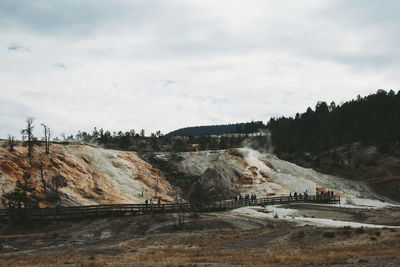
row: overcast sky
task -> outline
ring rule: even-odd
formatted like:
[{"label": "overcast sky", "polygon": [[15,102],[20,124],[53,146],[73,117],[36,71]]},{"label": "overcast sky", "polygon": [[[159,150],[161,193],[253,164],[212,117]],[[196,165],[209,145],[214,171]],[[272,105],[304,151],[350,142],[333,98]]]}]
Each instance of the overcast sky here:
[{"label": "overcast sky", "polygon": [[8,133],[19,137],[27,116],[36,117],[36,129],[44,121],[57,133],[76,134],[78,130],[90,131],[96,126],[111,130],[145,129],[147,134],[159,130],[164,133],[186,126],[233,123],[254,120],[266,121],[275,116],[286,116],[305,111],[308,106],[314,107],[319,100],[338,103],[375,92],[379,88],[398,91],[400,82],[400,1],[331,0],[252,0],[248,1],[222,0],[175,1],[71,0],[26,1],[2,0],[0,4],[0,138],[6,138]]}]

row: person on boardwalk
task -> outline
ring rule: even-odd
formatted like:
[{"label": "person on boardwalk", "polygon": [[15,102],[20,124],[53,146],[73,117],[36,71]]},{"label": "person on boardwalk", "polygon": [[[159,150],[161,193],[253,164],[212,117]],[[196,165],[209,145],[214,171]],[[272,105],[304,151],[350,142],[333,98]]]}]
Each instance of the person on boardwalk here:
[{"label": "person on boardwalk", "polygon": [[58,200],[56,203],[56,215],[60,214],[59,213],[60,203]]},{"label": "person on boardwalk", "polygon": [[158,199],[158,207],[160,207],[161,201],[160,196]]}]

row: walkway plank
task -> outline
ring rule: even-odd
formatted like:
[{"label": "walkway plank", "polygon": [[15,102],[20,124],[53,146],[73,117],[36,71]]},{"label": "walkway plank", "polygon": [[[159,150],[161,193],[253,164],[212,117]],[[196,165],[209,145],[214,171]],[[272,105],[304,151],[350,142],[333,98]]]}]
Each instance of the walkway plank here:
[{"label": "walkway plank", "polygon": [[340,196],[319,195],[321,196],[310,195],[306,197],[283,196],[279,197],[262,198],[255,200],[227,200],[215,202],[192,202],[157,204],[117,204],[101,205],[79,206],[52,208],[38,208],[18,209],[12,208],[4,209],[0,209],[0,220],[6,220],[21,217],[28,217],[35,220],[52,219],[77,219],[87,217],[127,216],[154,213],[174,213],[179,211],[188,212],[196,212],[225,211],[247,206],[261,206],[281,204],[298,203],[318,203],[333,204],[340,203]]}]

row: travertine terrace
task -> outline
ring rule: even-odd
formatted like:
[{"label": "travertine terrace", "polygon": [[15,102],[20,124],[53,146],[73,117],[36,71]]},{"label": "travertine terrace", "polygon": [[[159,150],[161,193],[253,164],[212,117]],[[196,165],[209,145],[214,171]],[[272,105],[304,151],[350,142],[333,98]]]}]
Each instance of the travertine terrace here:
[{"label": "travertine terrace", "polygon": [[5,148],[0,148],[0,185],[4,193],[14,189],[16,180],[21,178],[24,172],[31,173],[33,182],[36,188],[35,194],[40,206],[51,206],[55,203],[46,202],[43,197],[43,189],[40,179],[40,164],[43,163],[45,179],[49,180],[53,175],[62,174],[67,179],[67,186],[61,188],[61,205],[79,205],[125,203],[143,203],[145,199],[155,198],[158,183],[157,198],[161,197],[161,201],[172,201],[175,191],[171,185],[166,181],[162,173],[143,160],[134,152],[110,150],[79,144],[72,144],[66,145],[52,144],[49,155],[44,153],[44,147],[35,146],[34,154],[31,159],[27,157],[27,148],[22,146],[16,146],[14,152],[10,152]]}]

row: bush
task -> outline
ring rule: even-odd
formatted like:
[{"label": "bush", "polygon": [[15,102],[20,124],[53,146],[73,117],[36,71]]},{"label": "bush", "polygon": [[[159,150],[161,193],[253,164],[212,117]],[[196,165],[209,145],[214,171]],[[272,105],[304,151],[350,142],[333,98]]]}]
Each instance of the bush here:
[{"label": "bush", "polygon": [[326,238],[334,238],[336,236],[335,232],[324,232],[322,236]]},{"label": "bush", "polygon": [[364,234],[365,232],[364,228],[362,227],[358,228],[356,230],[357,235],[358,234]]},{"label": "bush", "polygon": [[197,219],[201,217],[200,216],[199,213],[195,212],[193,212],[190,217],[193,219]]},{"label": "bush", "polygon": [[346,204],[352,205],[353,204],[354,204],[351,198],[349,197],[347,197],[346,200]]},{"label": "bush", "polygon": [[276,226],[272,223],[268,223],[267,226],[267,228],[274,229],[275,227]]},{"label": "bush", "polygon": [[347,230],[344,230],[343,233],[345,236],[351,236],[351,231]]},{"label": "bush", "polygon": [[305,232],[303,231],[301,231],[297,233],[297,237],[302,238],[306,237],[305,236]]}]

